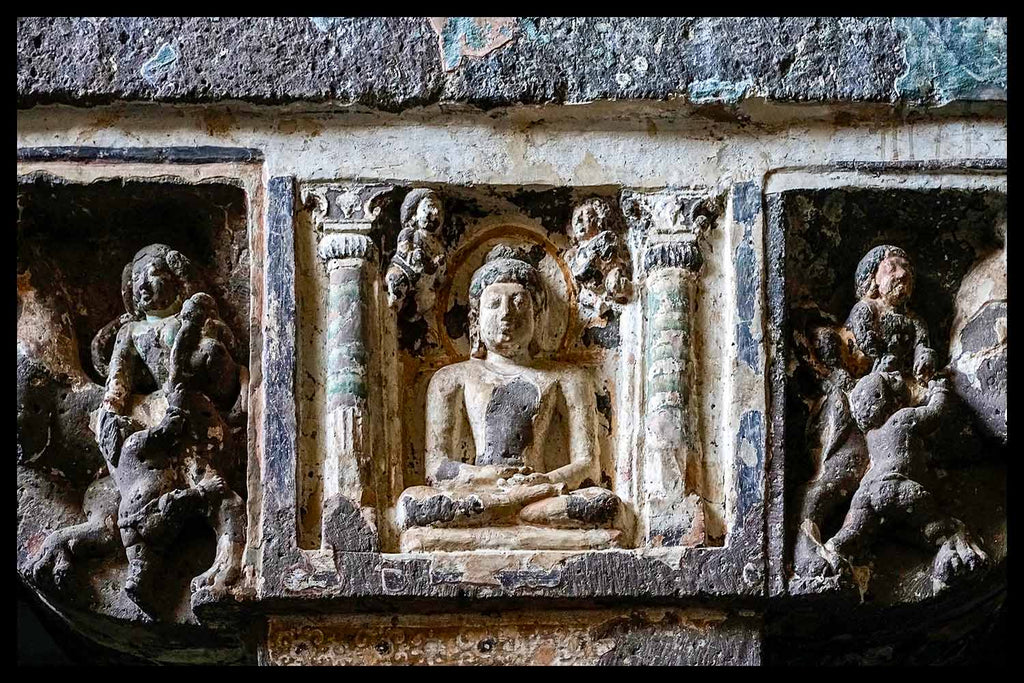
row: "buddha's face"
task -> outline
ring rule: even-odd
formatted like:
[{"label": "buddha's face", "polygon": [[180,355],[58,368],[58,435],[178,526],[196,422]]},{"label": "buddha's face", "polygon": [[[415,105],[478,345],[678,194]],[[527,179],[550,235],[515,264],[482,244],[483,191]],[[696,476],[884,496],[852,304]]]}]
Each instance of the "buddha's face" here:
[{"label": "buddha's face", "polygon": [[875,279],[879,294],[885,302],[891,305],[899,305],[905,303],[911,296],[913,285],[913,280],[909,264],[905,258],[898,256],[889,256],[880,263],[876,272]]},{"label": "buddha's face", "polygon": [[178,302],[179,296],[177,277],[171,272],[164,259],[160,258],[146,258],[136,264],[133,269],[132,276],[132,289],[134,302],[137,309],[144,314],[157,314],[172,308]]},{"label": "buddha's face", "polygon": [[485,288],[480,298],[479,325],[480,338],[486,348],[504,356],[515,356],[527,351],[534,335],[535,327],[535,314],[533,300],[528,290],[520,284],[510,283],[494,283]]},{"label": "buddha's face", "polygon": [[440,227],[441,221],[442,209],[438,198],[433,195],[428,194],[418,203],[415,215],[415,219],[418,226],[430,232],[434,232]]}]

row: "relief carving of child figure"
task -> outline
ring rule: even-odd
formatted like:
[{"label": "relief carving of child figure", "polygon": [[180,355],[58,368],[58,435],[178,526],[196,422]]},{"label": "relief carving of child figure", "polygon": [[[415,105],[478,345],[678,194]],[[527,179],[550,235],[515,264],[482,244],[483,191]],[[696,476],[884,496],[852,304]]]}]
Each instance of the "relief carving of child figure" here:
[{"label": "relief carving of child figure", "polygon": [[[192,590],[208,585],[221,590],[239,578],[245,531],[245,505],[225,478],[239,471],[239,423],[245,423],[248,371],[232,359],[234,337],[219,315],[215,299],[196,290],[191,264],[182,254],[157,243],[139,251],[123,273],[122,288],[130,319],[118,330],[97,425],[98,443],[119,490],[118,525],[130,566],[124,589],[131,599],[145,609],[151,598],[160,556],[175,539],[184,522],[191,517],[206,517],[218,536],[214,566],[192,581]],[[160,416],[162,402],[167,408]]]},{"label": "relief carving of child figure", "polygon": [[918,407],[900,407],[907,404],[909,390],[898,372],[873,372],[862,378],[850,394],[850,408],[857,426],[866,436],[870,465],[851,501],[850,508],[841,528],[823,547],[833,568],[838,569],[841,561],[861,557],[882,527],[898,525],[910,531],[912,540],[927,548],[937,548],[932,570],[933,583],[944,585],[980,566],[988,558],[973,540],[962,522],[946,514],[926,485],[933,476],[929,466],[933,444],[931,439],[947,412],[951,401],[950,390],[946,380],[933,380],[928,385],[924,404]]}]

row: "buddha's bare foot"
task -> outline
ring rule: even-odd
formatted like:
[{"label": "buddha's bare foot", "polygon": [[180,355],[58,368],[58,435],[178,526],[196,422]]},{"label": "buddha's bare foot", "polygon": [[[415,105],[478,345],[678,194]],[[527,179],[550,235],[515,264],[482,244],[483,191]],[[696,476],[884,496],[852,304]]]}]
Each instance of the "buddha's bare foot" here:
[{"label": "buddha's bare foot", "polygon": [[524,523],[563,528],[613,528],[620,509],[620,499],[609,490],[596,487],[591,487],[555,497],[551,497],[529,504],[520,512],[519,517]]}]

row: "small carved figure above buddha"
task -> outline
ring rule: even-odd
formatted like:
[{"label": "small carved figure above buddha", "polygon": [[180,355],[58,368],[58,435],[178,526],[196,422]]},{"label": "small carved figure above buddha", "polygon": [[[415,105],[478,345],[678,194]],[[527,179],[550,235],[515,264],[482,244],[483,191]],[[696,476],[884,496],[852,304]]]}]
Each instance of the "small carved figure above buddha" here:
[{"label": "small carved figure above buddha", "polygon": [[[618,545],[623,516],[622,504],[613,492],[595,485],[600,478],[595,397],[591,381],[583,369],[538,358],[537,334],[545,319],[548,295],[539,271],[509,248],[499,245],[473,275],[469,290],[471,359],[440,368],[429,383],[426,406],[426,473],[428,485],[409,488],[399,497],[397,515],[403,534],[403,549],[471,549],[475,547],[529,547],[564,548]],[[567,430],[568,453],[553,453],[555,424]],[[463,436],[474,444],[465,461],[458,454]],[[434,534],[414,534],[428,526]],[[580,530],[599,530],[599,534],[580,534]],[[468,425],[470,434],[459,433],[463,424]]]},{"label": "small carved figure above buddha", "polygon": [[572,274],[581,291],[581,302],[599,314],[608,309],[612,303],[626,303],[632,295],[632,269],[629,252],[625,244],[621,230],[616,227],[614,210],[606,200],[594,196],[579,204],[572,213],[570,232],[574,246],[567,255]]},{"label": "small carved figure above buddha", "polygon": [[439,196],[432,189],[420,188],[409,192],[403,201],[400,212],[402,227],[398,237],[397,249],[385,276],[389,306],[412,320],[420,318],[433,307],[436,294],[434,289],[435,281],[443,273],[445,252],[440,238],[440,231],[444,221],[444,210]]}]

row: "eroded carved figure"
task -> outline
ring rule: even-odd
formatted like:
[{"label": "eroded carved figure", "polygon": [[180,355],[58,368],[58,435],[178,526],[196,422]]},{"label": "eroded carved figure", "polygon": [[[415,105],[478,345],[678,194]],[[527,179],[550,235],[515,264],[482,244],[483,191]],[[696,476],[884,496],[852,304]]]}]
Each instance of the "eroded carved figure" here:
[{"label": "eroded carved figure", "polygon": [[[192,265],[181,253],[156,243],[140,250],[122,273],[122,293],[128,313],[103,329],[93,345],[94,355],[103,356],[104,338],[116,333],[109,365],[106,383],[101,404],[94,417],[97,442],[115,486],[94,486],[101,494],[116,488],[117,498],[108,495],[98,500],[117,500],[117,529],[130,564],[124,590],[144,611],[151,600],[163,553],[169,551],[183,525],[191,518],[206,518],[218,537],[214,565],[191,582],[193,592],[205,586],[221,591],[239,578],[245,539],[245,507],[235,488],[239,487],[238,476],[244,469],[245,414],[248,391],[248,370],[233,360],[234,336],[220,317],[215,299],[199,290]],[[85,506],[90,523],[54,533],[34,567],[35,574],[57,576],[66,571],[76,544],[97,533],[102,511],[92,511],[88,493]]]},{"label": "eroded carved figure", "polygon": [[615,212],[606,200],[596,197],[584,200],[574,209],[571,220],[570,233],[574,245],[566,257],[575,280],[580,288],[581,302],[599,314],[608,309],[612,303],[626,303],[632,294],[632,268],[629,253],[620,229],[616,229],[614,224]]},{"label": "eroded carved figure", "polygon": [[397,249],[385,276],[389,306],[412,320],[420,318],[433,307],[435,298],[435,281],[443,273],[445,252],[440,239],[440,232],[444,219],[443,207],[440,197],[432,189],[420,188],[409,192],[403,201],[400,212],[402,227],[397,240]]},{"label": "eroded carved figure", "polygon": [[[810,335],[811,364],[820,379],[823,397],[808,424],[818,459],[818,472],[806,488],[801,508],[801,528],[795,550],[795,574],[801,578],[848,572],[852,561],[861,561],[882,527],[909,530],[909,541],[934,549],[933,580],[942,585],[981,565],[987,557],[974,542],[963,523],[941,510],[929,489],[934,461],[940,457],[939,430],[945,423],[959,419],[946,371],[935,373],[936,353],[929,345],[927,325],[908,307],[914,284],[914,271],[905,251],[885,244],[869,250],[856,269],[856,289],[859,299],[842,330],[819,326]],[[838,532],[822,544],[818,533],[829,515],[846,505],[850,507]]]},{"label": "eroded carved figure", "polygon": [[[471,359],[441,368],[432,378],[428,388],[426,423],[426,473],[428,485],[409,488],[399,497],[397,515],[403,534],[403,549],[469,549],[477,547],[531,547],[558,548],[617,544],[623,522],[623,507],[615,493],[594,484],[600,480],[595,398],[591,381],[583,369],[538,358],[537,333],[545,318],[547,292],[538,270],[508,247],[498,246],[470,279]],[[552,452],[555,423],[567,430],[568,453]],[[464,462],[458,455],[462,424],[469,426],[473,449]],[[595,530],[600,533],[581,534],[576,530]]]}]

